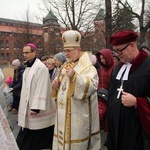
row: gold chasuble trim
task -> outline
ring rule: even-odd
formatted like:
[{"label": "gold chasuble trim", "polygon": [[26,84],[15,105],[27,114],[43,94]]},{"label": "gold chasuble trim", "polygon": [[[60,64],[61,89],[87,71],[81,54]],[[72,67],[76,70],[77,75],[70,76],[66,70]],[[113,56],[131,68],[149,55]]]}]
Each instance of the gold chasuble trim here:
[{"label": "gold chasuble trim", "polygon": [[[69,141],[65,140],[65,143],[68,144],[71,142],[72,143],[79,143],[89,140],[90,137],[91,139],[91,137],[96,135],[100,133],[100,131],[96,131],[98,132],[93,133],[89,136],[85,138],[77,140],[73,140]],[[59,141],[59,145],[60,144],[63,146],[62,142]],[[58,135],[54,134],[55,137],[58,138]]]},{"label": "gold chasuble trim", "polygon": [[66,138],[65,142],[65,144],[67,140],[69,142],[67,142],[69,145],[69,150],[71,147],[71,98],[74,92],[74,89],[75,85],[73,84],[75,84],[69,77],[68,79],[69,83],[68,86],[67,101],[67,105],[66,110],[68,111],[65,111],[69,113],[66,114],[66,126],[65,131],[66,135],[63,136],[66,137],[65,140]]},{"label": "gold chasuble trim", "polygon": [[86,81],[87,79],[86,83],[88,84],[86,84],[83,96],[82,100],[83,99],[85,99],[89,88],[90,82],[90,81],[89,77],[86,77]]},{"label": "gold chasuble trim", "polygon": [[64,139],[67,139],[69,147],[70,150],[71,146],[71,96],[72,92],[71,94],[72,90],[70,77],[69,79],[68,77],[68,82],[69,82],[68,86],[67,101],[66,107],[67,105],[66,110],[66,112],[68,112],[66,115],[66,126],[65,131],[66,135],[63,136],[67,138]]}]

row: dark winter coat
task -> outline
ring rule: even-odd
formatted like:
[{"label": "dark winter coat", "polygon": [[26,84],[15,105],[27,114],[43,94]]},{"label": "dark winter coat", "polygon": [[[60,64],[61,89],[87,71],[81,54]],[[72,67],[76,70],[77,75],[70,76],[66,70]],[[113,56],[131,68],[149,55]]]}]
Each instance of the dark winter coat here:
[{"label": "dark winter coat", "polygon": [[13,91],[13,96],[21,97],[20,96],[22,84],[22,79],[23,73],[25,69],[25,66],[21,64],[18,69],[19,70],[14,70],[14,73],[13,82],[11,86],[13,88],[12,93]]}]

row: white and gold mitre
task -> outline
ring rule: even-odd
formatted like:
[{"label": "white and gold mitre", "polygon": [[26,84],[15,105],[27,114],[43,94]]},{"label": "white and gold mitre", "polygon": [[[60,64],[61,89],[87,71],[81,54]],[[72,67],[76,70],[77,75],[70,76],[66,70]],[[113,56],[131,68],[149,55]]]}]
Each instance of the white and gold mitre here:
[{"label": "white and gold mitre", "polygon": [[81,35],[78,31],[74,30],[67,30],[69,31],[65,31],[62,36],[62,40],[64,45],[64,48],[73,47],[80,47]]}]

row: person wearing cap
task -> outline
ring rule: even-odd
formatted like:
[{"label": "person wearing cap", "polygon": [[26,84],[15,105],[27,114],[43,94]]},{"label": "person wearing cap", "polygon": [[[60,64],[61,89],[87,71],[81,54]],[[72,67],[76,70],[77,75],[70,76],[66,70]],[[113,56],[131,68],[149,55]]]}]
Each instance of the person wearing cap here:
[{"label": "person wearing cap", "polygon": [[57,69],[56,75],[59,74],[59,70],[60,71],[62,66],[66,60],[65,54],[62,52],[60,52],[54,55],[55,65],[55,66]]},{"label": "person wearing cap", "polygon": [[146,52],[142,50],[140,51],[138,50],[136,41],[138,36],[136,32],[128,30],[124,30],[115,34],[110,37],[110,43],[113,47],[113,51],[120,60],[116,65],[111,76],[108,99],[108,150],[150,150],[150,141],[150,66],[150,57]]},{"label": "person wearing cap", "polygon": [[23,73],[25,69],[25,66],[21,64],[22,63],[18,60],[20,59],[16,59],[12,61],[12,65],[14,69],[13,81],[11,85],[11,89],[10,87],[12,94],[13,92],[13,96],[12,111],[13,113],[17,113],[18,111],[20,101],[20,97],[22,85],[22,79]]},{"label": "person wearing cap", "polygon": [[63,65],[57,77],[52,81],[53,90],[56,90],[55,95],[52,96],[56,99],[57,110],[56,117],[54,135],[53,146],[53,150],[63,149],[68,150],[74,149],[83,150],[97,150],[101,149],[100,130],[99,125],[98,106],[97,95],[98,77],[96,68],[92,65],[92,54],[87,52],[82,52],[80,47],[81,35],[78,31],[74,30],[68,30],[63,33],[62,37],[64,52],[66,58],[66,62]]},{"label": "person wearing cap", "polygon": [[54,55],[55,65],[56,67],[60,68],[62,64],[66,61],[66,58],[63,52],[60,52]]},{"label": "person wearing cap", "polygon": [[18,115],[18,125],[21,127],[16,140],[19,148],[21,150],[31,150],[52,149],[52,145],[54,126],[55,114],[56,110],[55,106],[55,102],[51,100],[51,90],[52,92],[51,84],[49,76],[48,68],[36,57],[37,51],[36,53],[36,48],[35,44],[31,43],[29,43],[23,47],[23,53],[22,53],[26,62],[26,68],[23,75],[23,81],[21,95],[19,108]]}]

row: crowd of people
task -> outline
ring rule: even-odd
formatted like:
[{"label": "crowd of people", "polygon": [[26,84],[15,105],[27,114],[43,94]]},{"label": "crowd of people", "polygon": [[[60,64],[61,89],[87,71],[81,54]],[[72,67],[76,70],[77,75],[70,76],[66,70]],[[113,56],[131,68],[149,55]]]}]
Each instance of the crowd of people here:
[{"label": "crowd of people", "polygon": [[[113,49],[104,48],[100,50],[95,54],[81,50],[81,34],[75,30],[68,30],[63,33],[62,37],[63,47],[63,51],[51,56],[45,55],[38,58],[35,44],[31,43],[26,44],[23,48],[23,54],[25,61],[24,65],[16,58],[12,63],[14,70],[14,76],[6,79],[6,87],[2,88],[4,77],[0,69],[0,89],[3,94],[0,104],[4,111],[5,106],[10,104],[11,108],[8,110],[18,114],[18,126],[20,126],[20,130],[16,139],[17,146],[21,150],[40,150],[44,149],[59,150],[101,150],[101,130],[107,133],[107,138],[104,144],[110,150],[150,150],[150,68],[148,67],[150,64],[149,47],[143,44],[139,50],[137,47],[137,32],[126,30],[120,31],[110,37],[110,43]],[[5,105],[4,98],[7,99],[7,104]]]}]

